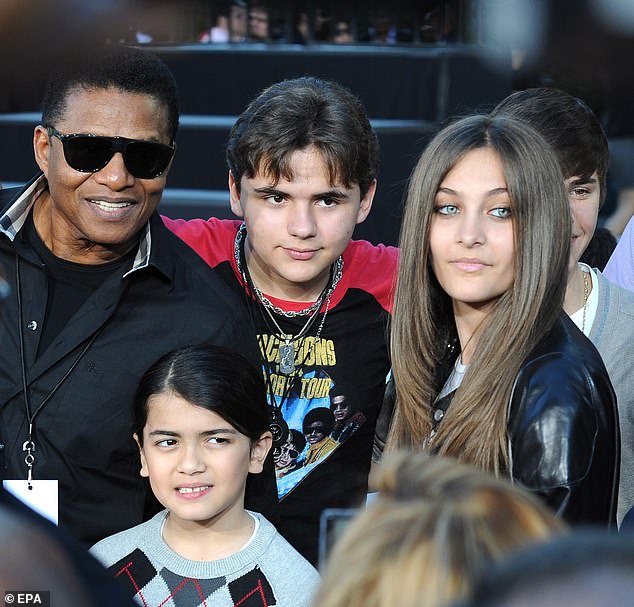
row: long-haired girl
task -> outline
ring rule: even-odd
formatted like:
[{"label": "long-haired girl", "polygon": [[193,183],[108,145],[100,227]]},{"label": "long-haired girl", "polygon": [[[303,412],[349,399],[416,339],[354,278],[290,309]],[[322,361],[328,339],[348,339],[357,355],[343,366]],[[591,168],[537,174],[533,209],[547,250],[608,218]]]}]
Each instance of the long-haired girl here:
[{"label": "long-haired girl", "polygon": [[548,504],[570,521],[614,523],[619,447],[614,394],[599,354],[562,312],[570,241],[568,203],[557,158],[541,137],[526,125],[505,117],[471,116],[446,127],[430,142],[411,176],[401,236],[401,254],[392,331],[392,354],[397,403],[388,438],[387,450],[405,446],[456,457],[497,474],[508,475],[543,496]]}]

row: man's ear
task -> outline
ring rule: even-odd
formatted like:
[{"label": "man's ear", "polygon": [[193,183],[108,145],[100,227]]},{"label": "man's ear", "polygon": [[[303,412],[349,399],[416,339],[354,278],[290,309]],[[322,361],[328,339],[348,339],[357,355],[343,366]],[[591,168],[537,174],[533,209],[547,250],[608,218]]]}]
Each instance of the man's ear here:
[{"label": "man's ear", "polygon": [[358,214],[356,223],[359,224],[363,222],[368,216],[370,212],[375,194],[376,193],[377,181],[375,178],[371,183],[365,195],[360,202],[360,206]]},{"label": "man's ear", "polygon": [[140,475],[143,477],[149,477],[149,472],[146,459],[145,457],[143,448],[140,443],[138,435],[134,432],[133,436],[136,443],[139,449],[140,454],[141,466]]},{"label": "man's ear", "polygon": [[230,204],[232,212],[238,217],[242,218],[244,214],[243,209],[241,203],[240,190],[238,184],[235,179],[231,171],[229,171],[228,180],[229,191],[230,197]]},{"label": "man's ear", "polygon": [[249,469],[249,472],[255,474],[262,472],[266,457],[272,445],[272,435],[270,431],[266,431],[252,444],[251,451],[251,457]]},{"label": "man's ear", "polygon": [[49,157],[51,149],[51,139],[45,127],[41,125],[37,125],[34,130],[33,141],[34,156],[37,164],[46,177],[48,177]]}]

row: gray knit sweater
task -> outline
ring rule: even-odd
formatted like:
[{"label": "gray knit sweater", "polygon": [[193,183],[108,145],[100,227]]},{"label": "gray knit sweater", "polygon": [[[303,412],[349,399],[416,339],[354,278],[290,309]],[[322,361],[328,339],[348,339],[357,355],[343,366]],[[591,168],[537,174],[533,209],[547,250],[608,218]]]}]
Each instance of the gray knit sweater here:
[{"label": "gray knit sweater", "polygon": [[595,318],[588,336],[601,355],[616,393],[621,437],[621,462],[617,521],[619,525],[627,511],[634,506],[634,293],[622,288],[606,279],[598,270],[598,305]]},{"label": "gray knit sweater", "polygon": [[185,559],[172,550],[162,539],[160,530],[168,512],[163,510],[147,522],[104,539],[91,548],[91,553],[128,587],[129,593],[140,604],[147,607],[194,607],[198,606],[215,607],[267,607],[272,604],[281,607],[307,607],[319,578],[317,571],[290,545],[262,515],[252,512],[259,522],[259,527],[248,545],[232,556],[214,561],[193,561]]}]

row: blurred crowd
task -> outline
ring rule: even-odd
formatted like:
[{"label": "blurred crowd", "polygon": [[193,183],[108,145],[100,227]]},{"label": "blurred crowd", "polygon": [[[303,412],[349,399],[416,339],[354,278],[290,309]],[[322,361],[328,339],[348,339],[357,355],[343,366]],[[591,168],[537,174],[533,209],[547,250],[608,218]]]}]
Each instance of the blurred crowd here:
[{"label": "blurred crowd", "polygon": [[388,7],[381,3],[335,2],[309,2],[285,3],[273,0],[206,0],[190,4],[186,10],[180,5],[165,6],[173,15],[172,23],[182,23],[178,29],[164,28],[152,31],[142,23],[126,33],[139,43],[163,42],[237,43],[246,42],[265,42],[299,44],[322,43],[349,44],[418,44],[467,41],[473,34],[468,17],[471,0],[427,0],[414,7],[409,3],[397,2]]}]

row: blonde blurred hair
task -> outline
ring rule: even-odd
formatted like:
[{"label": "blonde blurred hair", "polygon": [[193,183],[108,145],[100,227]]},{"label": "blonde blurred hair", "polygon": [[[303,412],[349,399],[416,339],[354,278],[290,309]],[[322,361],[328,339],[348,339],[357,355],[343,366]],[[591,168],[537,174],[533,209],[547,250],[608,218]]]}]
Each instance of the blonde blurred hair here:
[{"label": "blonde blurred hair", "polygon": [[565,524],[528,492],[503,480],[453,459],[399,451],[385,458],[378,479],[379,497],[357,516],[336,545],[326,565],[321,585],[313,603],[317,607],[441,607],[466,596],[476,575],[490,563],[517,549],[565,531]]}]

